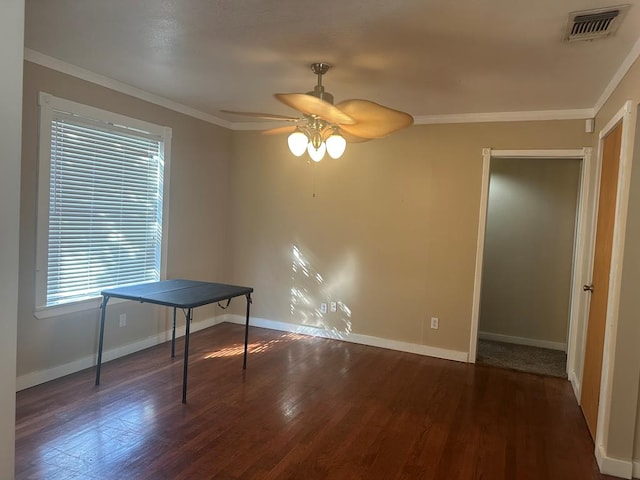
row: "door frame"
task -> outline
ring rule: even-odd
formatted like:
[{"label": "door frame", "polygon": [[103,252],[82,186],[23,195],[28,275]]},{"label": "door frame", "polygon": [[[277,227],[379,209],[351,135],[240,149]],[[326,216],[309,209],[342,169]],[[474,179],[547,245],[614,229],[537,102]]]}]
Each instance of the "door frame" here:
[{"label": "door frame", "polygon": [[[602,470],[603,462],[607,460],[605,445],[605,434],[609,431],[610,407],[611,401],[615,346],[616,342],[622,275],[622,267],[628,209],[631,175],[632,153],[629,147],[632,143],[631,117],[633,112],[633,104],[632,100],[627,100],[622,107],[599,132],[598,141],[598,183],[595,184],[594,191],[599,193],[599,174],[601,167],[605,137],[622,121],[622,128],[616,201],[613,231],[613,241],[609,282],[608,301],[607,305],[599,404],[595,443],[595,454],[598,464]],[[586,345],[586,320],[585,320],[583,341]],[[595,240],[595,222],[591,233]],[[594,222],[597,214],[597,204],[594,210]],[[583,349],[582,363],[584,359],[584,349]],[[596,246],[593,240],[592,249]],[[593,251],[591,255],[593,262]]]},{"label": "door frame", "polygon": [[594,168],[592,158],[592,150],[589,146],[578,149],[512,150],[483,149],[483,166],[475,272],[470,341],[468,360],[471,364],[476,362],[483,261],[486,230],[491,158],[538,158],[581,159],[580,181],[578,195],[570,292],[569,331],[567,342],[567,371],[575,392],[581,386],[575,371],[576,360],[580,352],[578,348],[580,329],[584,327],[585,311],[588,316],[588,298],[582,294],[583,281],[590,269],[591,261],[589,257],[590,249],[590,233],[594,207],[593,188],[588,188],[594,182]]}]

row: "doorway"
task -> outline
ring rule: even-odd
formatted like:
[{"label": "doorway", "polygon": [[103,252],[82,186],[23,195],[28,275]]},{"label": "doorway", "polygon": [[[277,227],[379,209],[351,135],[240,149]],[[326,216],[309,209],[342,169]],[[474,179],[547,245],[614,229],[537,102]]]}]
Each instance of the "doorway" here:
[{"label": "doorway", "polygon": [[592,201],[589,186],[593,180],[593,171],[590,147],[581,149],[553,150],[503,150],[483,149],[483,176],[480,207],[473,305],[469,353],[469,362],[475,363],[478,350],[478,335],[480,314],[481,292],[484,287],[482,281],[489,198],[490,170],[492,161],[502,159],[555,159],[559,161],[566,159],[577,160],[580,164],[576,220],[574,233],[573,254],[571,260],[568,317],[568,334],[565,338],[568,363],[568,377],[574,387],[574,391],[580,386],[575,374],[572,361],[576,353],[576,342],[578,320],[588,306],[583,295],[581,282],[589,265],[586,253],[588,246],[591,205]]},{"label": "doorway", "polygon": [[628,100],[600,132],[597,162],[592,157],[590,148],[571,150],[536,150],[528,151],[483,149],[483,168],[479,217],[469,351],[468,362],[476,363],[483,259],[487,213],[490,165],[492,158],[511,157],[570,157],[582,159],[574,260],[572,272],[569,324],[569,335],[567,341],[567,373],[577,399],[581,399],[582,381],[590,367],[584,365],[590,293],[583,291],[583,285],[588,288],[591,282],[594,252],[597,203],[596,195],[600,181],[600,163],[605,138],[621,122],[622,126],[615,212],[613,227],[611,262],[603,343],[602,366],[597,389],[598,401],[594,443],[599,464],[606,461],[618,462],[606,457],[605,438],[611,415],[611,405],[613,354],[616,343],[618,314],[622,273],[622,262],[629,197],[631,163],[632,159],[629,144],[632,138],[631,125],[633,102]]},{"label": "doorway", "polygon": [[492,158],[490,172],[479,323],[477,363],[566,378],[566,358],[574,249],[581,162],[579,158],[527,157],[505,158]]}]

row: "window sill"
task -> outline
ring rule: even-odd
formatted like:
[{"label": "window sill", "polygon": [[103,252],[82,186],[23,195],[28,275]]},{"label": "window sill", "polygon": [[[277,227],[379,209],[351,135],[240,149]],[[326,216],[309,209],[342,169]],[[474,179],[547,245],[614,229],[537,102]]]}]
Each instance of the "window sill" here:
[{"label": "window sill", "polygon": [[[64,316],[75,313],[92,310],[99,310],[102,300],[102,296],[66,304],[47,307],[36,307],[33,313],[36,318],[40,319],[44,319]],[[111,299],[109,304],[123,303],[129,301],[124,299]]]}]

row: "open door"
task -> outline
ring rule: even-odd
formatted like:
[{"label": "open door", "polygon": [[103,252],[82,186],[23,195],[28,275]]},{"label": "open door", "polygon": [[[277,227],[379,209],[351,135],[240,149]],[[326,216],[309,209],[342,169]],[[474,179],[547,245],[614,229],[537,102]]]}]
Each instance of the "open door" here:
[{"label": "open door", "polygon": [[592,280],[590,284],[584,286],[585,291],[591,294],[587,331],[581,395],[581,406],[589,429],[594,440],[596,436],[600,395],[607,312],[609,300],[610,275],[612,262],[613,241],[617,198],[622,135],[622,120],[603,138],[602,158],[596,229]]}]

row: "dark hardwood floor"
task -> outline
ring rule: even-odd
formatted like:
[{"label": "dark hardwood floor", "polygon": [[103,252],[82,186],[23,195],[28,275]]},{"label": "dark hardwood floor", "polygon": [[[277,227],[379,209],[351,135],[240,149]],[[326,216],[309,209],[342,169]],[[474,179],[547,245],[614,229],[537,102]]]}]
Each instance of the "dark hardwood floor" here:
[{"label": "dark hardwood floor", "polygon": [[248,370],[242,371],[243,326],[222,324],[192,335],[187,405],[181,403],[182,358],[171,360],[169,343],[104,364],[99,388],[94,385],[94,368],[23,391],[17,394],[16,479],[317,479],[398,479],[577,480],[613,478],[600,475],[593,455],[593,444],[569,383],[563,379],[539,376],[491,367],[482,367],[336,341],[251,328]]}]

